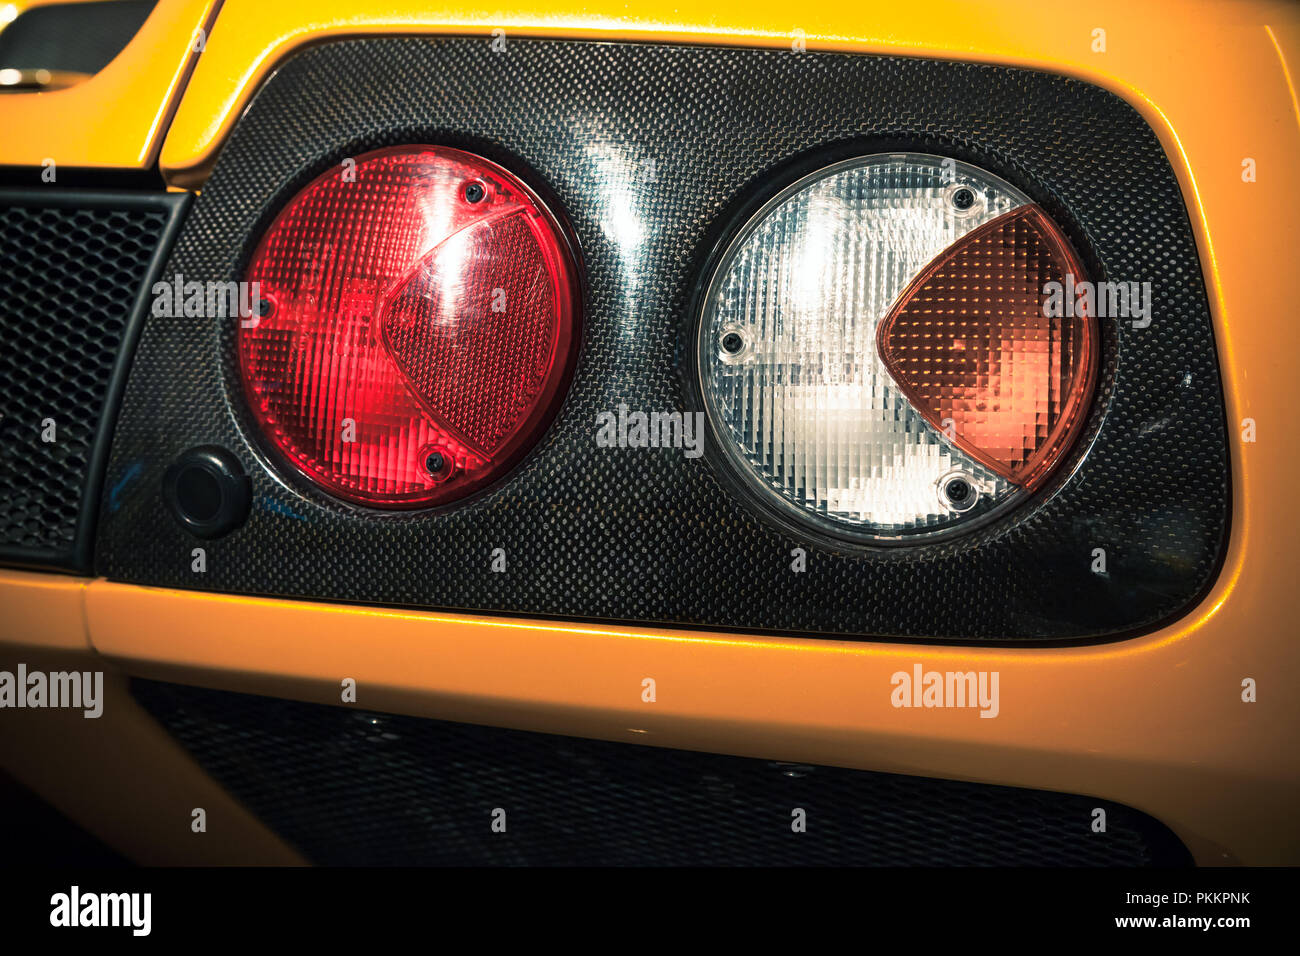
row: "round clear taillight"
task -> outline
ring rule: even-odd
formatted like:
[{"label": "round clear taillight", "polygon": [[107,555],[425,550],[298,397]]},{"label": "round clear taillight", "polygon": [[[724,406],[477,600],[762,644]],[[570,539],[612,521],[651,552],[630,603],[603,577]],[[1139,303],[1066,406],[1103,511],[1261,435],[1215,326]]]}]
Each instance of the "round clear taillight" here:
[{"label": "round clear taillight", "polygon": [[702,391],[714,432],[743,483],[781,514],[840,537],[874,543],[923,540],[989,519],[1040,487],[1077,438],[1092,398],[1099,350],[1096,322],[1068,290],[1063,308],[1052,309],[1053,282],[1070,291],[1086,281],[1079,259],[1057,226],[1024,193],[985,170],[938,156],[882,153],[825,167],[782,190],[743,224],[719,258],[704,299],[696,346]]}]

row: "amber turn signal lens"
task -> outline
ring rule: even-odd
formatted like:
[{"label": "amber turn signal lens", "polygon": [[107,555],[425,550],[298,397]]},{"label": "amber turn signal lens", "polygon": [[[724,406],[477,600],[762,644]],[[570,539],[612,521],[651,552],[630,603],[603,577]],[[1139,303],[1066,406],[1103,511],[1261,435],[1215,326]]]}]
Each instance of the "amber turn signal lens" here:
[{"label": "amber turn signal lens", "polygon": [[1052,282],[1069,289],[1084,277],[1082,267],[1058,228],[1034,204],[1015,209],[967,234],[941,254],[908,286],[878,329],[878,348],[885,365],[914,408],[980,463],[1029,491],[1041,483],[1080,431],[1095,382],[1098,347],[1096,325],[1080,302],[1053,311],[1046,292]]}]

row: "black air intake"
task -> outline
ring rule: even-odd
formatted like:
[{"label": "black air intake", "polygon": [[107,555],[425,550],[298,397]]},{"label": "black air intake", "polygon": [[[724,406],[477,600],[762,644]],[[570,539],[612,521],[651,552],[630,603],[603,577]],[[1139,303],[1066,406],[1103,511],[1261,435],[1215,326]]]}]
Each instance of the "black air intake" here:
[{"label": "black air intake", "polygon": [[[421,719],[147,681],[134,681],[135,697],[238,799],[314,862],[331,865],[696,865],[741,866],[837,865],[1136,866],[1190,864],[1189,853],[1166,827],[1143,813],[1090,797],[647,747]],[[1092,810],[1106,808],[1107,833],[1091,833]],[[792,832],[792,810],[806,810],[806,832]],[[492,812],[505,810],[506,833],[492,832]]]},{"label": "black air intake", "polygon": [[0,363],[0,562],[88,572],[90,544],[110,431],[127,365],[126,359],[155,272],[161,267],[165,235],[179,217],[183,196],[59,191],[52,185],[46,190],[0,190],[0,327],[5,338]]},{"label": "black air intake", "polygon": [[61,71],[89,74],[97,73],[123,50],[143,25],[155,5],[154,0],[114,0],[110,2],[52,4],[29,9],[0,31],[0,68]]}]

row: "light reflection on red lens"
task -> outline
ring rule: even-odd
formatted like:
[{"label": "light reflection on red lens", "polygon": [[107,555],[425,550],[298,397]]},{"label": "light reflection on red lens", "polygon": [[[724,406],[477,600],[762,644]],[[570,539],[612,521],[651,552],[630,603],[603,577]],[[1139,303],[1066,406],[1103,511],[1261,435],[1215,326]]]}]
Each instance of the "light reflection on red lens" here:
[{"label": "light reflection on red lens", "polygon": [[483,158],[445,147],[412,146],[375,151],[319,177],[290,202],[260,242],[245,275],[275,307],[259,320],[242,322],[238,337],[241,370],[252,411],[270,443],[308,477],[341,498],[380,507],[432,507],[459,499],[498,479],[538,440],[560,403],[580,343],[576,266],[557,223],[517,177]]}]

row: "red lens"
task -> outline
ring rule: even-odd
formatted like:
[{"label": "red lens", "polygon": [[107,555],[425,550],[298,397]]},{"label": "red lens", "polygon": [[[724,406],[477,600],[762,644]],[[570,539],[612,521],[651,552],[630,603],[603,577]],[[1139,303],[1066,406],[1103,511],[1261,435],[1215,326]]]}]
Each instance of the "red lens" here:
[{"label": "red lens", "polygon": [[1077,301],[1049,316],[1044,291],[1051,282],[1070,288],[1084,279],[1082,266],[1063,235],[1038,207],[1027,204],[971,231],[932,262],[904,291],[878,330],[878,347],[884,363],[913,406],[971,456],[1005,478],[1030,490],[1042,483],[1083,425],[1095,380],[1098,350],[1096,322]]},{"label": "red lens", "polygon": [[371,152],[322,175],[296,196],[275,220],[252,258],[245,277],[265,302],[264,315],[243,320],[237,337],[245,390],[256,420],[273,446],[308,477],[340,498],[379,507],[428,507],[455,501],[500,478],[541,436],[561,402],[579,347],[579,288],[575,264],[560,228],[541,202],[511,173],[481,157],[445,147],[409,146]]}]

